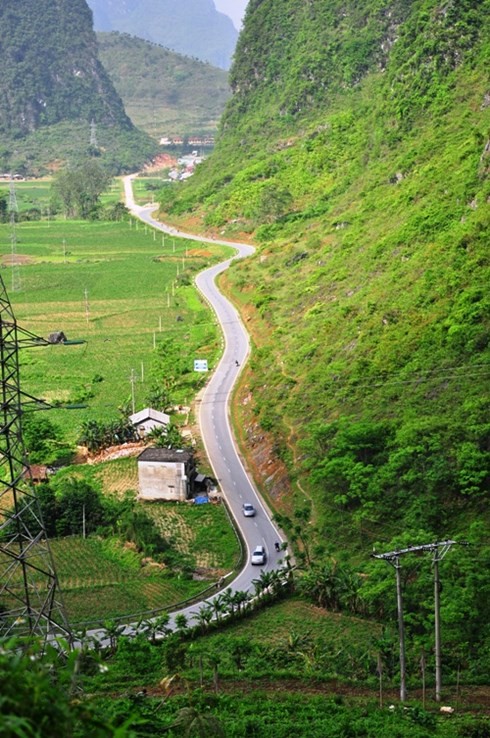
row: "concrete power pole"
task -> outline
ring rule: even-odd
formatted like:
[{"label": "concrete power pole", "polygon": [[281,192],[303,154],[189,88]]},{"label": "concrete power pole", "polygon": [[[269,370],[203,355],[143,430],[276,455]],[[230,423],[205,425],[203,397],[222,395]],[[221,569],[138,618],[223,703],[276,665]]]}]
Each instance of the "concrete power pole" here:
[{"label": "concrete power pole", "polygon": [[17,239],[16,224],[18,216],[18,205],[16,196],[15,185],[12,175],[10,179],[9,198],[10,228],[11,250],[11,288],[13,293],[21,290],[21,284],[18,260],[17,259]]},{"label": "concrete power pole", "polygon": [[445,556],[451,547],[456,544],[469,545],[465,542],[459,542],[452,540],[448,540],[429,544],[424,544],[382,554],[373,553],[372,557],[386,561],[394,567],[396,575],[397,609],[398,615],[400,662],[400,701],[403,702],[407,699],[406,678],[405,639],[403,613],[403,596],[401,582],[401,572],[400,557],[409,553],[432,552],[433,556],[432,562],[434,570],[434,599],[435,621],[435,641],[434,645],[435,657],[435,679],[436,685],[435,698],[438,703],[441,699],[442,681],[442,674],[440,612],[440,590],[439,563]]}]

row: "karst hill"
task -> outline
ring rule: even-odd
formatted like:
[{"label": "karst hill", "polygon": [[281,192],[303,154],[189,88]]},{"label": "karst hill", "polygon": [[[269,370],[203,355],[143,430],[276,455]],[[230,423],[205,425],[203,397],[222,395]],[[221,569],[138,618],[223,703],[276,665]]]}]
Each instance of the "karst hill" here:
[{"label": "karst hill", "polygon": [[488,517],[490,430],[488,423],[490,343],[488,244],[490,227],[490,3],[486,0],[309,0],[250,0],[231,72],[233,94],[223,118],[216,152],[184,187],[162,193],[162,213],[179,220],[199,215],[204,226],[236,239],[251,234],[258,246],[256,258],[234,265],[228,281],[254,331],[255,346],[243,398],[245,432],[268,493],[289,511],[296,494],[298,508],[310,505],[320,547],[338,551],[370,550],[374,540],[390,547],[400,535],[415,540],[468,534],[471,526]]},{"label": "karst hill", "polygon": [[0,81],[0,131],[2,135],[2,150],[0,154],[3,168],[18,168],[29,171],[29,162],[61,158],[78,152],[82,141],[88,147],[90,140],[90,124],[93,120],[97,126],[101,147],[110,153],[115,167],[144,160],[154,146],[147,137],[136,130],[124,111],[123,105],[97,55],[97,44],[91,11],[84,0],[4,0],[0,7],[0,59],[2,70]]}]

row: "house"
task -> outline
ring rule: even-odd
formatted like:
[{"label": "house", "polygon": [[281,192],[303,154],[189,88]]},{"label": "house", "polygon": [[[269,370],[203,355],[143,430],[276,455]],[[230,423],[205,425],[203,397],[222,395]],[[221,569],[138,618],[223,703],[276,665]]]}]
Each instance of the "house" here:
[{"label": "house", "polygon": [[130,421],[137,431],[139,436],[142,438],[146,437],[153,429],[158,428],[166,429],[170,422],[170,416],[165,413],[157,411],[151,408],[146,408],[128,417]]},{"label": "house", "polygon": [[183,502],[189,498],[191,490],[191,481],[194,476],[195,468],[194,459],[191,452],[180,450],[160,448],[146,448],[138,457],[138,470],[139,490],[138,499],[143,500],[162,500]]},{"label": "house", "polygon": [[23,477],[29,479],[32,483],[37,484],[48,481],[49,475],[49,471],[47,466],[43,465],[39,465],[33,464],[25,468],[22,474]]}]

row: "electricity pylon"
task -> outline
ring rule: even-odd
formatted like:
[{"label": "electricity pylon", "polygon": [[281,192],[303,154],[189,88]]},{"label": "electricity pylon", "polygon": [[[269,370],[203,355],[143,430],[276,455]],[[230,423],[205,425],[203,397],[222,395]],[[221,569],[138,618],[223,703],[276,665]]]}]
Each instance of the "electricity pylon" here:
[{"label": "electricity pylon", "polygon": [[18,350],[23,347],[50,345],[48,341],[18,328],[14,314],[3,281],[0,277],[0,451],[0,636],[36,636],[45,641],[61,635],[70,639],[70,631],[62,603],[55,569],[41,514],[40,506],[30,477],[22,435],[22,421],[23,407],[33,405],[39,408],[47,404],[21,391],[20,384]]}]

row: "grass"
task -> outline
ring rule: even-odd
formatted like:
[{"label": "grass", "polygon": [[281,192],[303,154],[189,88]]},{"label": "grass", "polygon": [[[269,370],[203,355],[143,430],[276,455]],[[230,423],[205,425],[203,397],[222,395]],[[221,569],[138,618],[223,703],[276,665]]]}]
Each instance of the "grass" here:
[{"label": "grass", "polygon": [[[20,214],[31,209],[39,209],[43,214],[47,214],[49,208],[51,196],[51,186],[52,180],[47,179],[28,181],[14,181],[14,188],[18,209]],[[0,182],[0,196],[5,194],[9,202],[10,184],[7,180]]]},{"label": "grass", "polygon": [[[170,609],[185,600],[195,597],[236,566],[240,553],[237,539],[223,505],[188,506],[169,503],[153,503],[144,507],[156,520],[170,545],[170,550],[177,553],[179,562],[198,574],[195,579],[141,556],[132,544],[124,543],[116,537],[105,538],[94,536],[84,539],[80,536],[51,539],[50,546],[69,622],[74,626],[85,622],[124,617],[137,619],[140,613],[156,610]],[[85,466],[79,467],[82,474],[106,479],[108,474],[118,467],[120,473],[131,465],[136,469],[136,460],[125,459],[123,464],[119,461],[92,467]]]},{"label": "grass", "polygon": [[[116,409],[131,398],[131,371],[135,373],[135,401],[137,409],[145,406],[145,395],[156,378],[152,369],[160,358],[160,349],[164,340],[180,354],[185,345],[185,355],[177,357],[185,374],[175,400],[182,403],[190,401],[202,379],[193,375],[193,361],[197,353],[213,367],[219,352],[218,330],[208,308],[200,301],[192,284],[193,275],[209,263],[223,258],[229,251],[221,247],[204,247],[177,239],[170,240],[134,221],[113,223],[58,221],[17,224],[17,258],[21,289],[9,295],[19,325],[35,334],[47,337],[53,331],[62,330],[69,339],[84,339],[86,344],[74,346],[50,346],[21,353],[23,389],[52,403],[87,403],[88,407],[73,413],[52,409],[52,419],[74,438],[81,421],[93,418],[106,421],[118,413]],[[0,257],[5,265],[11,266],[10,228],[0,225]],[[11,272],[7,268],[2,276],[9,291],[11,286]]]}]

